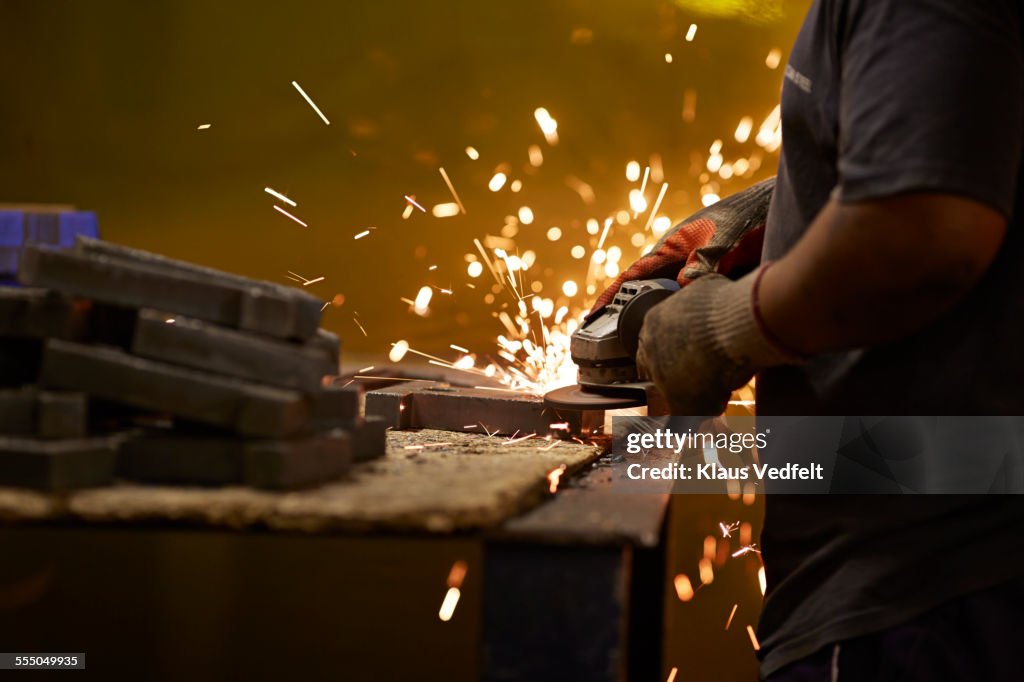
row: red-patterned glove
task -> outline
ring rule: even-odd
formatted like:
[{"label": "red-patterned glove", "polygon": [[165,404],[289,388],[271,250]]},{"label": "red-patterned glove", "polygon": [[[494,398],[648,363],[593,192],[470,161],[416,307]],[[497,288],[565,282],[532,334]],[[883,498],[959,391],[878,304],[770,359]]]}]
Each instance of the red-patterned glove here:
[{"label": "red-patterned glove", "polygon": [[628,267],[616,279],[598,298],[591,310],[591,314],[610,303],[622,284],[628,281],[661,278],[676,279],[682,287],[706,273],[720,273],[734,279],[755,268],[760,262],[764,228],[768,209],[775,182],[774,176],[732,195],[694,214],[666,233],[651,252]]}]

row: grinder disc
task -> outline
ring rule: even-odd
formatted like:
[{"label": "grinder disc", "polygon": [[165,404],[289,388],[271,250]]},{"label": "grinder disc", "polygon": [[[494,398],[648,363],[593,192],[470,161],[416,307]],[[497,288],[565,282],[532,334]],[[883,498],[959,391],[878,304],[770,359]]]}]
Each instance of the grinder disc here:
[{"label": "grinder disc", "polygon": [[582,411],[591,410],[611,410],[638,407],[646,405],[646,400],[636,394],[628,395],[611,395],[594,392],[581,385],[572,385],[550,391],[544,397],[545,405],[557,409],[578,410]]}]

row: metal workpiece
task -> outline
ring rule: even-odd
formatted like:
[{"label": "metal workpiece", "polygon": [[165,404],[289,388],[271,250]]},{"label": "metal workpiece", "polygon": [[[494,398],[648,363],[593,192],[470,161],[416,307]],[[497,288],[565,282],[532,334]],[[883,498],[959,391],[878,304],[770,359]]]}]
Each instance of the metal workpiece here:
[{"label": "metal workpiece", "polygon": [[280,437],[309,430],[311,423],[310,404],[301,393],[207,373],[130,355],[117,349],[51,340],[45,346],[40,382],[43,386],[83,392],[113,402],[169,414],[178,417],[223,428],[242,435],[262,437]]},{"label": "metal workpiece", "polygon": [[75,338],[81,333],[86,323],[89,305],[85,302],[77,302],[47,289],[33,288],[0,287],[0,337],[9,338]]},{"label": "metal workpiece", "polygon": [[394,429],[425,428],[507,435],[588,434],[603,424],[603,412],[596,410],[581,410],[562,411],[545,405],[543,397],[500,389],[460,388],[434,382],[402,382],[393,386],[366,393],[366,415],[379,415]]},{"label": "metal workpiece", "polygon": [[113,436],[73,439],[47,440],[17,436],[0,436],[0,485],[15,486],[58,492],[83,488],[109,485],[113,482],[116,454],[121,437]]},{"label": "metal workpiece", "polygon": [[312,416],[317,429],[347,428],[358,420],[360,416],[363,397],[362,388],[358,385],[353,383],[348,385],[337,385],[331,384],[319,386],[309,394]]},{"label": "metal workpiece", "polygon": [[336,371],[335,360],[327,349],[311,341],[301,344],[288,342],[238,331],[180,315],[149,309],[138,310],[130,351],[136,355],[160,361],[284,388],[312,391],[319,390],[324,376]]},{"label": "metal workpiece", "polygon": [[72,393],[40,391],[32,387],[25,387],[20,389],[0,390],[0,434],[37,437],[44,439],[81,438],[87,434],[88,419],[86,396],[80,393]]},{"label": "metal workpiece", "polygon": [[315,485],[339,478],[348,472],[353,460],[353,447],[351,435],[341,429],[310,436],[290,439],[243,439],[227,436],[210,436],[150,431],[140,433],[125,440],[118,455],[117,476],[127,480],[150,483],[209,486],[242,485],[258,488],[283,489]]},{"label": "metal workpiece", "polygon": [[84,249],[81,241],[75,251],[59,251],[31,245],[24,250],[18,276],[21,283],[28,286],[50,288],[69,296],[87,298],[103,303],[139,308],[152,307],[239,329],[281,338],[306,340],[315,335],[319,325],[321,302],[301,292],[291,292],[282,287],[270,287],[256,281],[207,270],[154,256],[148,259],[122,257],[105,252]]}]

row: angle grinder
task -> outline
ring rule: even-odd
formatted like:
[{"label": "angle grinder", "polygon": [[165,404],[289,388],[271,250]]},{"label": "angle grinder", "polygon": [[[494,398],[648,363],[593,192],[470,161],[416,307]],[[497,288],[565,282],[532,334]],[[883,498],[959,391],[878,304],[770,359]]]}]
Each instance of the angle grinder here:
[{"label": "angle grinder", "polygon": [[608,410],[643,406],[661,401],[654,383],[639,380],[636,363],[640,331],[647,311],[680,289],[679,283],[670,279],[631,280],[622,284],[611,303],[588,316],[580,327],[571,337],[570,348],[571,357],[578,367],[578,384],[550,391],[544,397],[545,404],[555,409],[582,410]]}]

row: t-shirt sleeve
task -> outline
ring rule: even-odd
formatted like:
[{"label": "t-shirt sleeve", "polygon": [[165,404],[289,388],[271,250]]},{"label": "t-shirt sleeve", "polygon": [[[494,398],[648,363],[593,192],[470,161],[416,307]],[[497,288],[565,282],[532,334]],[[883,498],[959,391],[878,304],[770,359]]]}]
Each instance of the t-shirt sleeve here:
[{"label": "t-shirt sleeve", "polygon": [[1020,9],[1015,0],[866,0],[848,3],[839,33],[838,55],[840,60],[838,199],[852,201],[884,197],[912,191],[941,191],[976,199],[1009,216],[1012,212],[1024,137],[1024,62],[1022,58]]}]

